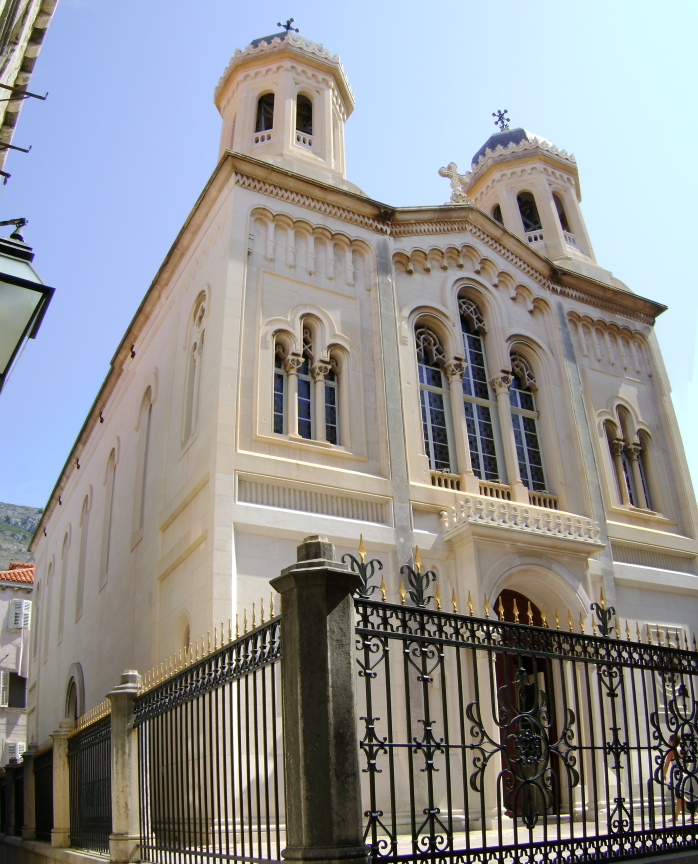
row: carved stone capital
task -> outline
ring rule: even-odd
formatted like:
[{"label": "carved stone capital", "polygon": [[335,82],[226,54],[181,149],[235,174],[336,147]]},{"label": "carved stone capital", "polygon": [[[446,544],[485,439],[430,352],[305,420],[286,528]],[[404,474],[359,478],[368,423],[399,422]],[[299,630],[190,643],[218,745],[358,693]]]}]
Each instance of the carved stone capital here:
[{"label": "carved stone capital", "polygon": [[623,438],[617,438],[612,440],[610,444],[612,454],[615,457],[621,456],[625,448],[625,442]]},{"label": "carved stone capital", "polygon": [[490,385],[498,396],[501,393],[508,393],[513,380],[513,376],[507,373],[502,372],[500,375],[493,377],[490,381]]},{"label": "carved stone capital", "polygon": [[311,370],[311,374],[314,380],[324,379],[325,376],[331,371],[331,367],[329,363],[318,362],[312,366]]},{"label": "carved stone capital", "polygon": [[626,446],[625,448],[625,452],[632,461],[636,461],[639,457],[642,451],[642,446],[638,443],[634,443]]},{"label": "carved stone capital", "polygon": [[462,380],[465,372],[465,368],[466,364],[462,361],[458,359],[453,359],[444,364],[443,370],[449,382],[453,380]]},{"label": "carved stone capital", "polygon": [[284,370],[289,374],[297,374],[299,369],[303,365],[304,359],[300,354],[289,354],[284,361]]}]

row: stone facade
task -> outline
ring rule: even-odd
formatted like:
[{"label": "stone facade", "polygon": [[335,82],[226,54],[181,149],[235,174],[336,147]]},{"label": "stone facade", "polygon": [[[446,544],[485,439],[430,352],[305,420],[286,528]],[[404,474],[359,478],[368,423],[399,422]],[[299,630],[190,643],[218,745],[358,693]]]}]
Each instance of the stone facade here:
[{"label": "stone facade", "polygon": [[10,758],[20,758],[26,744],[27,719],[26,712],[26,689],[31,633],[30,628],[34,573],[34,565],[18,562],[11,562],[9,571],[0,571],[0,742],[2,765],[6,765]]},{"label": "stone facade", "polygon": [[[580,211],[576,166],[569,156],[529,133],[485,151],[469,176],[448,166],[455,197],[442,207],[390,208],[372,200],[345,179],[343,125],[354,102],[339,59],[303,37],[283,33],[254,43],[234,56],[215,93],[224,120],[220,161],[133,318],[43,514],[32,548],[37,560],[37,613],[30,679],[30,739],[41,743],[57,726],[67,703],[79,714],[100,702],[127,668],[144,672],[197,638],[269,601],[270,582],[295,559],[295,546],[308,534],[326,535],[341,553],[356,549],[361,533],[371,556],[384,560],[388,599],[398,600],[398,569],[419,545],[422,562],[437,571],[442,594],[465,608],[469,593],[477,612],[507,589],[525,596],[549,614],[584,622],[601,589],[634,631],[650,622],[663,638],[687,638],[698,624],[695,502],[653,325],[664,306],[636,295],[596,263]],[[531,229],[529,206],[522,191],[535,197],[541,228]]]}]

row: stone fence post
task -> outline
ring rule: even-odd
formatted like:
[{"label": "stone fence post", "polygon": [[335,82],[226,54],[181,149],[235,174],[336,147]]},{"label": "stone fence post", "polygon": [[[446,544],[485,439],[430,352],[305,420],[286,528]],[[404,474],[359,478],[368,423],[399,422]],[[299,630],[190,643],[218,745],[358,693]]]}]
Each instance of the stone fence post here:
[{"label": "stone fence post", "polygon": [[297,549],[297,564],[285,569],[271,584],[282,596],[283,645],[281,661],[284,733],[287,845],[281,856],[290,861],[336,864],[350,860],[366,862],[368,857],[361,824],[360,775],[356,726],[356,704],[354,648],[354,608],[352,594],[360,585],[360,576],[334,560],[334,547],[325,537],[310,536]]},{"label": "stone fence post", "polygon": [[120,682],[108,695],[111,705],[111,784],[112,806],[112,832],[110,836],[110,861],[115,862],[129,862],[133,860],[140,842],[138,754],[138,742],[137,731],[134,727],[134,705],[140,684],[140,675],[134,670],[127,670],[121,676]]},{"label": "stone fence post", "polygon": [[10,836],[14,835],[15,816],[15,798],[14,775],[14,770],[17,764],[16,759],[12,758],[5,767],[4,808],[5,824],[2,826],[3,832],[6,836]]},{"label": "stone fence post", "polygon": [[70,847],[70,794],[68,747],[68,738],[75,725],[71,719],[64,719],[59,722],[59,728],[51,736],[53,743],[53,826],[51,833],[51,847]]},{"label": "stone fence post", "polygon": [[34,764],[34,757],[37,746],[31,743],[23,755],[23,779],[24,801],[24,825],[22,831],[22,840],[36,840],[36,806],[35,787]]}]

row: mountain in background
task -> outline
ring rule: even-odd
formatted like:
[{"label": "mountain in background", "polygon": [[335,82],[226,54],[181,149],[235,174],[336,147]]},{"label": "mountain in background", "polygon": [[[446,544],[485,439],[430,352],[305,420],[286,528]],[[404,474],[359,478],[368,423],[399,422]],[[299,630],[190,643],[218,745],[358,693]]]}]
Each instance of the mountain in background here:
[{"label": "mountain in background", "polygon": [[34,562],[34,556],[26,550],[42,513],[42,509],[27,507],[4,503],[0,503],[0,570],[8,570],[10,561]]}]

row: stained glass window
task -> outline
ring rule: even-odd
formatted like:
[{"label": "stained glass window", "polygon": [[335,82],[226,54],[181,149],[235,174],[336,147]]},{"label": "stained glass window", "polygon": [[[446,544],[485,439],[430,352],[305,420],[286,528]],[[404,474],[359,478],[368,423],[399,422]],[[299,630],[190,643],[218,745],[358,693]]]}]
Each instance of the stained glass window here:
[{"label": "stained glass window", "polygon": [[313,439],[312,428],[312,403],[313,383],[311,375],[312,353],[312,338],[309,329],[304,328],[303,342],[304,346],[303,357],[303,362],[298,371],[298,433],[303,439]]},{"label": "stained glass window", "polygon": [[522,482],[530,491],[546,491],[546,482],[544,473],[537,426],[538,413],[536,409],[534,395],[530,388],[535,381],[527,361],[519,355],[512,355],[513,380],[510,389],[510,405],[520,474]]},{"label": "stained glass window", "polygon": [[491,400],[483,343],[480,331],[484,329],[484,322],[475,304],[467,298],[461,298],[459,302],[461,314],[461,324],[464,348],[465,372],[463,383],[465,416],[472,467],[473,471],[478,478],[491,482],[499,482],[499,475],[491,411],[496,411],[496,401]]},{"label": "stained glass window", "polygon": [[448,386],[440,365],[445,359],[443,349],[436,335],[425,327],[418,327],[415,334],[416,338],[420,391],[420,402],[425,450],[428,457],[431,470],[451,472],[454,468],[451,463],[449,441],[447,407],[449,395]]}]

